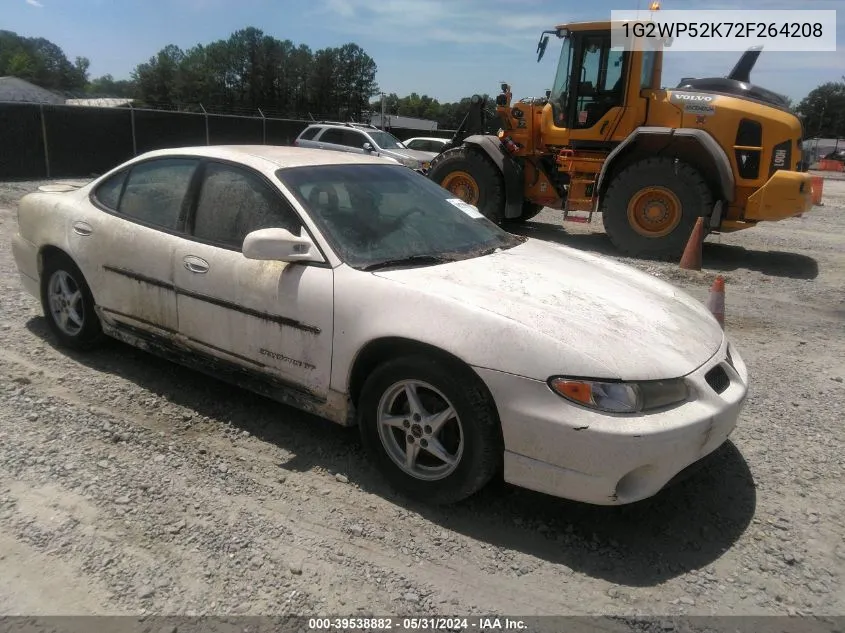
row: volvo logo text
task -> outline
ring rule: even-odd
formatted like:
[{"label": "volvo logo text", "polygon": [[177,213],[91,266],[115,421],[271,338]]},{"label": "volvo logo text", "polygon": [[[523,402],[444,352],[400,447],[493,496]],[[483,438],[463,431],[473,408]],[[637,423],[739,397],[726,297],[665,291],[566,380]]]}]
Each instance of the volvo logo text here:
[{"label": "volvo logo text", "polygon": [[713,96],[700,95],[674,94],[673,98],[680,100],[689,101],[694,101],[709,102],[713,101]]}]

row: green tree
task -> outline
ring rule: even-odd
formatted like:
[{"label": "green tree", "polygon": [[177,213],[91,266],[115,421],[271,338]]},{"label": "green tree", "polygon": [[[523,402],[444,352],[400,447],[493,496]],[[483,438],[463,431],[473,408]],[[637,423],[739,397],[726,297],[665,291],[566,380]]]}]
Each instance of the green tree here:
[{"label": "green tree", "polygon": [[115,80],[111,74],[107,74],[90,81],[86,87],[86,92],[94,97],[132,97],[135,90],[135,86],[131,81],[125,80]]},{"label": "green tree", "polygon": [[338,118],[338,85],[339,73],[336,49],[329,48],[315,51],[309,81],[309,113],[319,118]]},{"label": "green tree", "polygon": [[136,86],[136,96],[143,102],[150,105],[175,106],[180,103],[182,95],[180,90],[181,86],[177,82],[177,73],[185,55],[181,49],[174,45],[168,45],[147,62],[139,65],[132,73],[132,79]]},{"label": "green tree", "polygon": [[358,45],[349,43],[337,48],[326,48],[314,52],[306,45],[296,46],[291,40],[277,40],[253,26],[233,32],[228,38],[182,51],[177,46],[169,46],[133,70],[134,96],[144,103],[155,105],[163,104],[187,107],[202,105],[208,110],[249,111],[253,113],[260,108],[268,114],[292,116],[301,116],[310,112],[321,117],[352,117],[360,119],[369,99],[378,92],[375,61]]},{"label": "green tree", "polygon": [[88,83],[88,69],[90,64],[87,58],[77,57],[74,62],[70,61],[59,46],[44,38],[27,38],[10,31],[0,31],[0,76],[15,76],[47,89],[62,92],[82,91]]},{"label": "green tree", "polygon": [[842,82],[830,82],[822,84],[810,92],[797,106],[796,110],[803,118],[805,136],[826,138],[845,137],[845,77]]},{"label": "green tree", "polygon": [[345,118],[360,120],[370,98],[378,93],[378,86],[375,79],[377,67],[374,61],[364,50],[354,43],[348,43],[335,50],[334,54],[337,66],[338,96],[337,108],[340,115]]}]

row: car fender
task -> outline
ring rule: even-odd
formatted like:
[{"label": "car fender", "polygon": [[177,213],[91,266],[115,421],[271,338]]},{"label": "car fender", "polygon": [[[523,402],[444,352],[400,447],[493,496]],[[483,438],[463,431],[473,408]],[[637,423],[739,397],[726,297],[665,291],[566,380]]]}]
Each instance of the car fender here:
[{"label": "car fender", "polygon": [[522,206],[524,198],[522,166],[502,151],[499,139],[492,135],[471,135],[464,140],[465,144],[477,147],[483,151],[494,163],[502,173],[505,187],[506,202],[505,209],[505,218],[518,218],[522,213]]},{"label": "car fender", "polygon": [[731,203],[734,199],[734,193],[735,181],[730,161],[724,150],[713,137],[704,130],[685,128],[679,129],[675,128],[646,126],[637,128],[623,141],[610,152],[601,169],[597,184],[597,189],[602,195],[608,186],[607,177],[613,165],[647,137],[660,138],[663,146],[668,148],[676,139],[682,141],[691,141],[697,144],[704,155],[704,160],[711,168],[711,176],[718,189],[715,193],[723,200]]},{"label": "car fender", "polygon": [[[331,389],[343,393],[347,392],[356,358],[369,343],[378,339],[399,338],[423,344],[446,352],[469,366],[484,367],[541,381],[565,368],[582,375],[614,376],[614,369],[594,358],[588,357],[558,341],[551,339],[529,325],[485,310],[470,307],[460,301],[374,274],[365,274],[343,265],[336,269],[335,288],[335,323],[339,324],[334,333]],[[513,341],[508,347],[500,345],[503,340]]]}]

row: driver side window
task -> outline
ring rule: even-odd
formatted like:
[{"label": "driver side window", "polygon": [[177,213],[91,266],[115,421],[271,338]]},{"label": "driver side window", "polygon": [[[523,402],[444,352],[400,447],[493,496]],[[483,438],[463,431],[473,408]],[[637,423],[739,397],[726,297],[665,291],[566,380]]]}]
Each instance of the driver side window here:
[{"label": "driver side window", "polygon": [[192,234],[197,238],[240,251],[247,233],[264,228],[284,228],[296,235],[301,235],[301,223],[294,210],[258,175],[247,170],[226,164],[210,162],[206,166],[193,223]]}]

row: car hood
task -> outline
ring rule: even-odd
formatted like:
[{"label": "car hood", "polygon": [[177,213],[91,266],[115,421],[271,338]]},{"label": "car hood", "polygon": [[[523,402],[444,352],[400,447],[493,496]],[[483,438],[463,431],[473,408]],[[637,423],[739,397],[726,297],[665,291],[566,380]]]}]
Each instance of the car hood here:
[{"label": "car hood", "polygon": [[626,379],[672,378],[686,375],[707,362],[720,348],[724,335],[721,327],[702,303],[675,287],[635,268],[569,248],[529,240],[519,246],[482,257],[435,266],[381,271],[376,275],[462,304],[468,308],[492,313],[543,335],[552,343],[564,346],[570,352],[586,356],[607,368],[607,375],[594,377]]},{"label": "car hood", "polygon": [[382,151],[389,156],[395,156],[408,157],[424,162],[431,161],[436,155],[435,153],[409,149],[391,149]]}]

